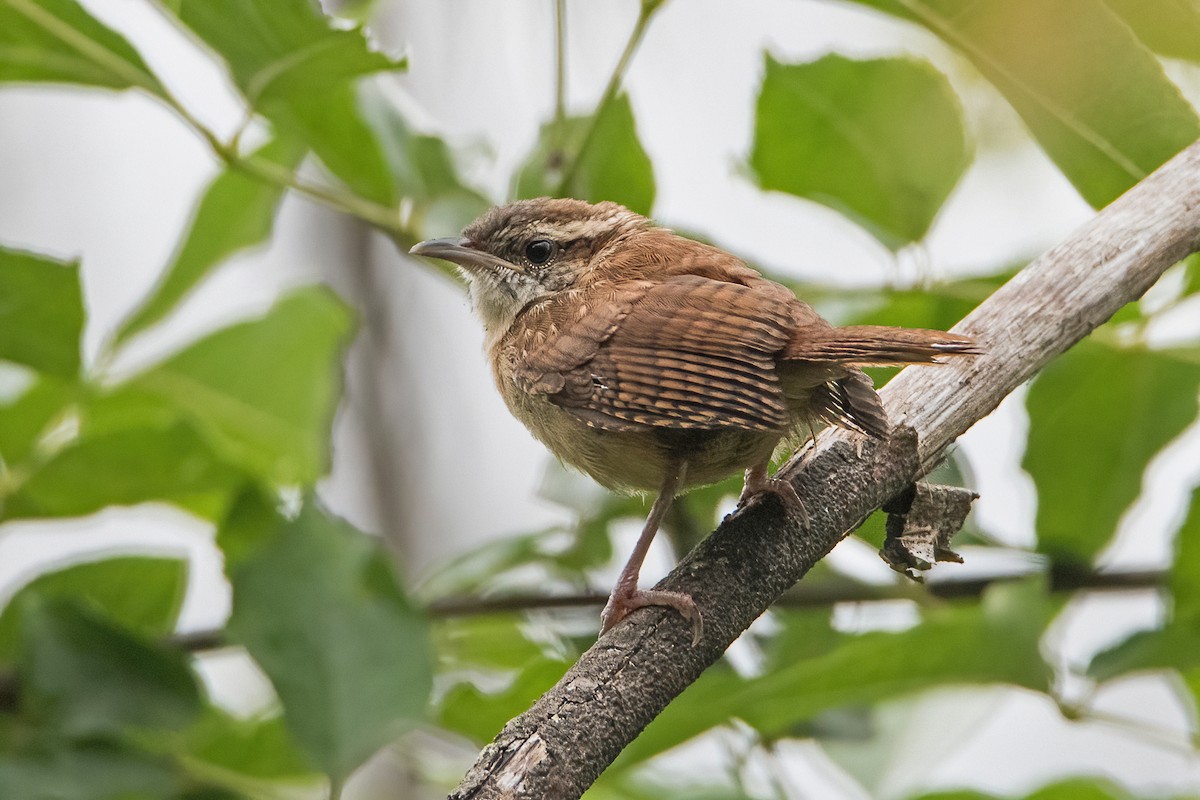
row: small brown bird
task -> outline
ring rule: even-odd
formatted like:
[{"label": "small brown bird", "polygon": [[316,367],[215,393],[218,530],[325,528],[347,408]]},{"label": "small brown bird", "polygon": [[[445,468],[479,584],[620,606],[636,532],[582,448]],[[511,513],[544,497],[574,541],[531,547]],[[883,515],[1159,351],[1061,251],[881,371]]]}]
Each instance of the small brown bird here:
[{"label": "small brown bird", "polygon": [[693,623],[695,640],[702,635],[702,618],[692,598],[682,593],[637,589],[638,574],[650,544],[674,497],[683,490],[716,482],[737,470],[746,470],[742,502],[765,491],[777,494],[791,513],[807,518],[791,484],[768,477],[769,458],[783,439],[825,421],[874,437],[886,436],[889,421],[863,365],[935,363],[938,356],[978,353],[973,340],[944,332],[876,326],[833,327],[785,287],[767,279],[727,252],[680,236],[615,203],[539,198],[493,208],[455,237],[421,242],[410,253],[455,262],[468,277],[472,304],[482,318],[495,381],[510,411],[563,462],[577,467],[611,490],[659,492],[641,535],[602,614],[603,633],[633,610],[646,605],[672,606]]}]

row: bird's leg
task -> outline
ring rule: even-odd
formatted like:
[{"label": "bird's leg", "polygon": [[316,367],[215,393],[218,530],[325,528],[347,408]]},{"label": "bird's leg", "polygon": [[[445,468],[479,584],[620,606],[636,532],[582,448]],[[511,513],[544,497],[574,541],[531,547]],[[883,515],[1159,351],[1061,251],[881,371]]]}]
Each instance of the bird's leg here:
[{"label": "bird's leg", "polygon": [[786,512],[794,514],[800,518],[806,527],[811,523],[806,507],[793,486],[785,480],[768,476],[768,462],[764,461],[746,470],[744,481],[744,487],[739,499],[739,506],[745,506],[754,498],[766,493],[774,494],[779,498]]},{"label": "bird's leg", "polygon": [[693,623],[693,647],[700,641],[703,631],[703,623],[700,611],[690,596],[683,593],[659,590],[639,590],[637,586],[640,569],[658,529],[683,481],[686,470],[686,461],[679,460],[672,463],[638,540],[627,562],[621,572],[616,585],[601,615],[602,621],[601,634],[608,631],[634,610],[646,606],[667,606],[675,609],[687,620]]}]

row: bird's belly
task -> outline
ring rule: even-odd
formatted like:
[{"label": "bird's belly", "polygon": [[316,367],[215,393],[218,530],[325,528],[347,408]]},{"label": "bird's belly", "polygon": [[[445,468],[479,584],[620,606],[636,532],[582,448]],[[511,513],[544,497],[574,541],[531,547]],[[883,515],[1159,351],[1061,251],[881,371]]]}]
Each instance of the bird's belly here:
[{"label": "bird's belly", "polygon": [[612,431],[591,427],[544,397],[520,393],[516,401],[509,404],[511,412],[560,460],[583,471],[605,487],[617,491],[658,491],[672,458],[687,459],[684,489],[711,484],[768,459],[783,433],[724,428],[708,430],[681,430],[648,426],[644,429],[631,431]]}]

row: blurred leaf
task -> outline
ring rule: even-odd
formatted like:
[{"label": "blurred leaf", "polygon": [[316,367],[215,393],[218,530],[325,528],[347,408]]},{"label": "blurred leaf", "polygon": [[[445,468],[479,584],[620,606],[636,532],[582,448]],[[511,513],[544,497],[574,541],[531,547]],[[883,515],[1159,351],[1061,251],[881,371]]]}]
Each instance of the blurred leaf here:
[{"label": "blurred leaf", "polygon": [[1120,17],[1138,36],[1146,46],[1166,57],[1200,61],[1200,7],[1190,0],[1179,2],[1171,0],[1104,0],[1107,6]]},{"label": "blurred leaf", "polygon": [[349,311],[331,292],[318,286],[295,291],[278,302],[265,317],[219,330],[128,382],[127,389],[155,394],[193,417],[224,458],[278,483],[313,483],[327,468],[329,430],[340,390],[341,353],[351,328]]},{"label": "blurred leaf", "polygon": [[1015,273],[1007,271],[990,276],[946,281],[926,287],[856,291],[857,299],[849,301],[859,305],[859,310],[850,312],[846,324],[867,324],[930,328],[945,330],[951,328],[1010,278]]},{"label": "blurred leaf", "polygon": [[1186,671],[1200,666],[1200,638],[1196,634],[1194,622],[1186,625],[1169,623],[1164,628],[1136,632],[1118,644],[1095,655],[1089,665],[1087,671],[1089,676],[1101,682],[1115,679],[1134,672],[1148,670],[1175,669]]},{"label": "blurred leaf", "polygon": [[0,494],[0,520],[46,517],[83,516],[113,505],[128,505],[156,501],[172,503],[201,516],[212,518],[223,513],[233,490],[244,480],[240,472],[216,459],[207,445],[190,425],[178,423],[165,427],[127,429],[78,440],[39,464],[6,499]]},{"label": "blurred leaf", "polygon": [[0,404],[0,459],[11,468],[31,455],[39,439],[53,420],[62,414],[66,406],[75,396],[74,386],[48,376],[40,376],[32,385],[11,403],[7,405]]},{"label": "blurred leaf", "polygon": [[1102,207],[1200,136],[1200,123],[1195,112],[1165,75],[1161,65],[1102,0],[979,0],[966,5],[958,0],[854,0],[866,5],[924,25],[966,56],[1007,98],[1046,152],[1091,206]]},{"label": "blurred leaf", "polygon": [[0,612],[0,661],[12,661],[21,637],[21,614],[19,610],[24,598],[34,596],[45,599],[68,599],[92,610],[119,625],[128,633],[150,640],[167,636],[174,630],[187,586],[188,564],[187,559],[143,556],[124,556],[76,564],[40,575],[22,587]]},{"label": "blurred leaf", "polygon": [[151,646],[77,604],[28,596],[21,606],[22,643],[19,666],[23,705],[36,717],[53,721],[58,730],[75,737],[120,732],[125,728],[178,729],[190,723],[200,712],[199,690],[182,654]]},{"label": "blurred leaf", "polygon": [[772,615],[773,621],[779,626],[777,631],[766,637],[762,644],[766,658],[765,671],[770,672],[785,668],[794,663],[825,656],[851,638],[831,626],[831,608],[815,609],[776,609]]},{"label": "blurred leaf", "polygon": [[0,797],[33,800],[171,800],[182,797],[181,777],[175,766],[165,759],[140,752],[126,745],[108,742],[59,742],[49,747],[0,754]]},{"label": "blurred leaf", "polygon": [[[260,243],[269,236],[284,188],[249,176],[234,168],[227,168],[210,183],[193,214],[188,231],[184,234],[170,264],[149,296],[119,330],[117,337],[118,344],[162,319],[218,265],[239,251]],[[260,148],[252,157],[295,170],[307,148],[286,139],[275,139]]]},{"label": "blurred leaf", "polygon": [[94,438],[126,431],[153,428],[167,429],[180,423],[180,411],[161,397],[149,391],[131,388],[125,384],[109,391],[101,390],[90,391],[85,401],[80,407],[78,438]]},{"label": "blurred leaf", "polygon": [[560,121],[551,121],[542,126],[536,146],[518,172],[516,191],[518,198],[545,196],[572,197],[592,202],[615,201],[642,215],[650,215],[655,195],[655,185],[651,161],[639,141],[628,95],[620,94],[600,110],[599,116],[568,117]]},{"label": "blurred leaf", "polygon": [[232,639],[244,645],[271,680],[283,705],[289,730],[322,769],[339,782],[380,747],[412,727],[423,715],[431,686],[431,657],[427,621],[401,592],[379,542],[307,505],[296,520],[283,525],[274,538],[233,571],[234,606],[228,627]]},{"label": "blurred leaf", "polygon": [[69,378],[76,377],[80,368],[80,344],[84,315],[77,263],[69,264],[34,254],[0,247],[0,358],[26,365],[44,373]]},{"label": "blurred leaf", "polygon": [[[588,800],[762,800],[763,794],[748,794],[745,788],[737,785],[742,782],[741,777],[729,769],[726,774],[682,776],[678,775],[656,775],[651,769],[634,774],[606,772],[602,774],[584,796]],[[774,793],[771,797],[781,796]]]},{"label": "blurred leaf", "polygon": [[709,671],[679,697],[626,749],[617,763],[625,768],[658,754],[734,717],[743,720],[766,737],[786,735],[793,726],[829,709],[870,704],[912,692],[948,684],[1005,683],[1041,690],[1048,686],[1049,672],[1039,653],[1039,639],[1052,613],[1043,586],[1036,582],[993,586],[980,604],[933,609],[922,624],[901,633],[871,633],[846,638],[842,645],[824,654],[776,666],[756,679],[744,680],[731,673]]},{"label": "blurred leaf", "polygon": [[163,93],[162,87],[138,54],[124,38],[99,22],[72,0],[0,0],[0,81],[71,83],[118,89],[138,87],[155,94]]},{"label": "blurred leaf", "polygon": [[367,123],[376,134],[394,182],[413,207],[408,213],[408,226],[413,230],[439,236],[449,231],[459,230],[486,210],[492,203],[463,182],[449,148],[441,138],[417,133],[387,98],[371,84],[359,86],[357,94],[359,109]]},{"label": "blurred leaf", "polygon": [[548,559],[548,554],[541,544],[547,532],[505,537],[490,541],[442,564],[421,582],[418,591],[421,597],[430,600],[461,594],[486,594],[510,573],[530,564],[544,564]]},{"label": "blurred leaf", "polygon": [[175,12],[180,20],[226,60],[236,84],[254,108],[318,95],[363,75],[381,71],[405,68],[405,62],[370,50],[361,27],[338,28],[314,0],[177,0]]},{"label": "blurred leaf", "polygon": [[1035,379],[1026,398],[1031,426],[1023,466],[1034,480],[1038,490],[1037,523],[1039,549],[1061,562],[1085,564],[1110,541],[1120,517],[1140,492],[1144,471],[1149,461],[1196,418],[1200,376],[1200,364],[1163,351],[1117,349],[1087,339],[1054,361]]},{"label": "blurred leaf", "polygon": [[216,542],[223,554],[226,574],[230,574],[238,567],[272,539],[281,523],[277,508],[279,504],[278,498],[263,487],[253,482],[247,482],[241,488],[218,527]]},{"label": "blurred leaf", "polygon": [[214,706],[209,706],[202,717],[185,732],[184,752],[189,759],[218,770],[261,780],[300,781],[324,780],[322,775],[316,773],[287,730],[282,716],[257,717],[248,719],[236,717]]},{"label": "blurred leaf", "polygon": [[569,661],[554,659],[540,659],[518,671],[507,688],[497,692],[486,692],[469,683],[461,683],[451,688],[440,701],[438,723],[441,727],[460,733],[480,743],[491,740],[509,720],[528,709],[536,699],[557,682],[571,665]]},{"label": "blurred leaf", "polygon": [[1200,293],[1200,253],[1195,253],[1184,259],[1185,279],[1182,293],[1184,296],[1193,294]]},{"label": "blurred leaf", "polygon": [[406,60],[371,51],[361,26],[349,28],[323,13],[320,4],[311,0],[182,0],[176,15],[227,61],[236,83],[252,107],[270,118],[278,131],[289,138],[300,137],[332,173],[356,193],[379,204],[392,206],[397,200],[396,188],[388,171],[378,136],[365,122],[354,85],[355,80],[369,74],[406,68]]},{"label": "blurred leaf", "polygon": [[[1072,778],[1043,787],[1029,794],[1020,796],[1024,800],[1132,800],[1132,795],[1105,779],[1087,778]],[[1017,798],[1017,795],[998,796],[964,789],[955,791],[935,792],[914,796],[909,800],[1003,800],[1003,798]]]},{"label": "blurred leaf", "polygon": [[807,64],[785,65],[767,56],[766,74],[758,99],[750,164],[762,188],[783,191],[821,203],[844,213],[894,250],[924,237],[943,203],[970,163],[971,155],[957,98],[945,78],[926,62],[905,58],[858,61],[833,54]]},{"label": "blurred leaf", "polygon": [[886,532],[887,514],[878,510],[870,515],[867,520],[854,531],[854,535],[861,539],[877,550],[882,547],[886,539]]},{"label": "blurred leaf", "polygon": [[296,95],[286,106],[272,112],[276,125],[303,139],[330,172],[357,194],[380,204],[391,205],[396,202],[396,188],[383,151],[383,145],[376,133],[367,123],[360,108],[359,93],[354,86],[347,84],[329,88],[325,92]]},{"label": "blurred leaf", "polygon": [[526,637],[522,631],[522,615],[514,613],[467,616],[440,620],[433,626],[434,648],[443,671],[463,668],[520,669],[545,656],[546,647]]},{"label": "blurred leaf", "polygon": [[1175,555],[1170,582],[1173,602],[1172,607],[1173,619],[1191,625],[1200,624],[1200,488],[1193,492],[1188,512],[1175,538]]},{"label": "blurred leaf", "polygon": [[[1193,493],[1188,514],[1176,535],[1175,543],[1176,555],[1173,563],[1170,585],[1173,600],[1166,625],[1160,629],[1136,632],[1120,643],[1097,654],[1088,667],[1088,675],[1100,681],[1110,680],[1134,671],[1152,669],[1175,669],[1186,673],[1200,667],[1200,638],[1196,632],[1200,622],[1200,489]],[[1200,694],[1195,702],[1200,709]]]},{"label": "blurred leaf", "polygon": [[1089,778],[1079,778],[1067,780],[1044,787],[1027,796],[1026,800],[1132,800],[1132,795],[1106,780]]}]

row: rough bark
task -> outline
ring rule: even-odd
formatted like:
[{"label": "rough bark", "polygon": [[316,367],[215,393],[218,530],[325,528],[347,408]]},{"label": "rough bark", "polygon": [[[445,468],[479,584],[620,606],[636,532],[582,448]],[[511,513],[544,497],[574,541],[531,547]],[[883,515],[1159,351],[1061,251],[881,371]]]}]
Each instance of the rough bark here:
[{"label": "rough bark", "polygon": [[690,628],[673,610],[643,608],[602,638],[530,710],[511,721],[481,755],[451,798],[578,798],[631,740],[735,640],[761,613],[875,509],[936,464],[954,440],[1048,362],[1112,316],[1121,306],[1141,296],[1169,266],[1200,248],[1200,143],[1193,145],[1120,198],[1062,244],[1039,257],[953,329],[978,338],[987,354],[935,368],[913,367],[896,376],[882,394],[895,430],[888,441],[864,444],[842,431],[828,431],[780,471],[806,501],[811,523],[802,530],[771,497],[729,517],[656,587],[691,594],[705,615],[705,638],[693,649]]}]

